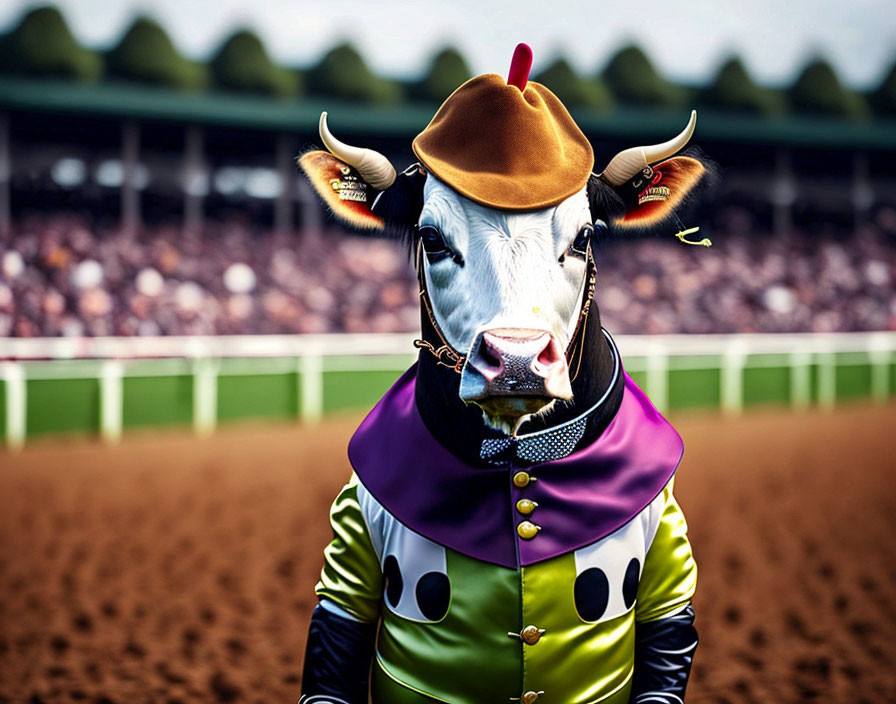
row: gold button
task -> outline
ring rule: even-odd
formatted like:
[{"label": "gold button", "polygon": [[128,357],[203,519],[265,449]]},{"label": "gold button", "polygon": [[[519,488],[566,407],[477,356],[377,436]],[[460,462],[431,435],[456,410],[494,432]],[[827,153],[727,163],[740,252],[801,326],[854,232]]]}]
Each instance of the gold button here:
[{"label": "gold button", "polygon": [[530,514],[537,506],[537,503],[528,499],[521,499],[516,503],[516,507],[519,513],[526,515]]},{"label": "gold button", "polygon": [[540,527],[528,521],[524,521],[518,524],[517,531],[520,537],[527,540],[534,538],[537,533],[540,529]]},{"label": "gold button", "polygon": [[544,629],[540,629],[533,625],[530,625],[521,630],[520,637],[526,644],[533,645],[537,643],[542,635],[545,631]]},{"label": "gold button", "polygon": [[539,692],[532,691],[528,691],[522,695],[521,700],[522,704],[534,704],[544,693],[543,691]]},{"label": "gold button", "polygon": [[524,471],[520,471],[515,474],[513,478],[513,482],[516,486],[521,488],[527,486],[531,480],[530,475]]}]

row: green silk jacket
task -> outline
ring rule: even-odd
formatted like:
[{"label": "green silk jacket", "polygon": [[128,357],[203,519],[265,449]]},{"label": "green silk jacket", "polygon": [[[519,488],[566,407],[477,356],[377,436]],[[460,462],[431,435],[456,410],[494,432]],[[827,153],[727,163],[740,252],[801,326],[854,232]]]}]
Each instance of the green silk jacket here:
[{"label": "green silk jacket", "polygon": [[[377,502],[353,474],[333,504],[330,517],[334,536],[325,551],[325,562],[316,592],[324,606],[363,623],[380,622],[371,682],[372,701],[376,704],[522,702],[526,704],[627,704],[634,663],[635,623],[667,618],[687,606],[695,590],[697,571],[688,539],[686,521],[672,493],[673,480],[635,517],[613,533],[586,547],[515,569],[484,562],[439,545],[406,527]],[[538,508],[521,505],[521,514]]]}]

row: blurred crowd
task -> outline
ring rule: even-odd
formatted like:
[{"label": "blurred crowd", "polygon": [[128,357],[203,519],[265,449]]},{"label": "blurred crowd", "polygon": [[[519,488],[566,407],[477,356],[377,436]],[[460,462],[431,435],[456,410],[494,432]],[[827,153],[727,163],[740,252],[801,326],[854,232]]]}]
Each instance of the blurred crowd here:
[{"label": "blurred crowd", "polygon": [[[599,253],[598,300],[604,324],[611,331],[622,333],[659,333],[818,332],[896,330],[896,209],[881,208],[870,221],[850,229],[821,222],[806,228],[795,227],[781,237],[760,228],[747,210],[729,207],[721,213],[715,226],[704,231],[714,242],[710,248],[683,245],[673,237],[616,243]],[[700,239],[702,232],[689,239]]]},{"label": "blurred crowd", "polygon": [[[178,226],[151,226],[132,232],[98,226],[74,214],[55,214],[25,217],[0,244],[0,336],[196,335],[201,334],[370,332],[412,331],[418,328],[417,286],[405,245],[391,241],[336,232],[274,233],[237,220],[207,223],[200,232],[185,232]],[[615,242],[598,249],[598,302],[605,327],[616,333],[698,333],[896,330],[896,210],[882,208],[872,220],[850,231],[794,228],[785,236],[775,236],[758,228],[745,210],[729,208],[710,231],[713,247],[686,246],[673,238]]]},{"label": "blurred crowd", "polygon": [[144,227],[135,233],[95,227],[72,214],[30,218],[17,224],[11,237],[0,246],[0,336],[207,335],[211,334],[274,333],[380,332],[414,329],[418,322],[416,290],[407,256],[395,242],[334,233],[286,234],[260,230],[242,222],[206,223],[201,232],[184,231],[178,226]]}]

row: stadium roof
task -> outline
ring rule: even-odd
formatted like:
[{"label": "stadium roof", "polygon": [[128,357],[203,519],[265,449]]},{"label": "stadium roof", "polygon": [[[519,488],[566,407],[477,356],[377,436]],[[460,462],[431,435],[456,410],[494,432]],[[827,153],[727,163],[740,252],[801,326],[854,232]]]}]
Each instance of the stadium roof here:
[{"label": "stadium roof", "polygon": [[[79,84],[66,81],[0,78],[0,109],[46,114],[94,116],[193,124],[265,131],[315,133],[320,112],[326,108],[342,134],[353,133],[410,139],[427,125],[435,110],[432,105],[403,103],[390,106],[377,106],[343,102],[323,97],[283,100],[224,93],[184,93],[131,84]],[[700,110],[700,140],[756,144],[853,149],[896,150],[896,120],[877,120],[861,123],[815,117],[793,116],[775,119]],[[583,130],[591,136],[640,139],[677,133],[684,123],[686,112],[621,108],[606,115],[573,110],[574,117]]]}]

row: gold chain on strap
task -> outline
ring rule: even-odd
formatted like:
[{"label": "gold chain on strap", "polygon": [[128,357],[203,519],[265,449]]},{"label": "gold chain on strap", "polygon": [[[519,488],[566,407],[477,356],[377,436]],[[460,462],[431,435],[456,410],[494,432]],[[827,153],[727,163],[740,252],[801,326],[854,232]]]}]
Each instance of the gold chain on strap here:
[{"label": "gold chain on strap", "polygon": [[425,340],[417,338],[414,342],[414,347],[428,350],[437,358],[437,364],[451,368],[458,373],[462,373],[462,369],[465,359],[464,355],[460,355],[447,345],[436,348]]},{"label": "gold chain on strap", "polygon": [[425,286],[425,277],[422,259],[422,243],[418,241],[416,257],[416,265],[420,290],[419,297],[423,308],[433,329],[438,337],[441,344],[438,348],[424,339],[415,339],[414,344],[415,348],[425,349],[435,356],[438,364],[453,369],[456,373],[461,374],[466,357],[453,349],[442,332],[433,313]]}]

